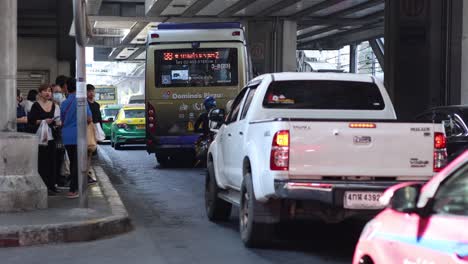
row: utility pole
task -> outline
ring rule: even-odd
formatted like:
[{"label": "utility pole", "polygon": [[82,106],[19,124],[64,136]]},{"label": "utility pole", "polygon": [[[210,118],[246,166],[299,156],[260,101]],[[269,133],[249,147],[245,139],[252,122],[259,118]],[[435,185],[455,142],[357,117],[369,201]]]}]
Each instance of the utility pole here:
[{"label": "utility pole", "polygon": [[87,182],[87,168],[88,170],[87,161],[88,163],[87,154],[87,113],[86,109],[87,105],[85,55],[86,33],[86,26],[85,22],[86,18],[85,14],[86,6],[86,2],[83,0],[74,0],[74,17],[76,41],[76,71],[77,89],[76,93],[77,107],[77,136],[78,176],[79,194],[80,196],[79,201],[80,207],[84,208],[88,207]]}]

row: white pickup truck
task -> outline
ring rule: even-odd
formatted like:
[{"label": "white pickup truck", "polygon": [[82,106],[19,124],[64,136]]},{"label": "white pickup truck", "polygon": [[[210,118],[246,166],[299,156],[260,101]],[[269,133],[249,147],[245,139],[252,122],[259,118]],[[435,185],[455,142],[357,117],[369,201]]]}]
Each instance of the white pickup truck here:
[{"label": "white pickup truck", "polygon": [[337,73],[277,73],[260,76],[250,82],[236,97],[227,116],[223,119],[223,111],[217,109],[210,114],[210,120],[222,124],[215,129],[216,136],[209,149],[205,190],[205,202],[208,218],[212,221],[220,221],[229,219],[232,204],[240,207],[239,217],[241,238],[247,247],[263,246],[270,241],[274,224],[283,220],[318,217],[327,222],[339,222],[351,216],[376,214],[381,207],[379,197],[386,188],[402,181],[426,181],[446,164],[446,141],[442,124],[398,122],[390,99],[383,85],[371,76]]}]

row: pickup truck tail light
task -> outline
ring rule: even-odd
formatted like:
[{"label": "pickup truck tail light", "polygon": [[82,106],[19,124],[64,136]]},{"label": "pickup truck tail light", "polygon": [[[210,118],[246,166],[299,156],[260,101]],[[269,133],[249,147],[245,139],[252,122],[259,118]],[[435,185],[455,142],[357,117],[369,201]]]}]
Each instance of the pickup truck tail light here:
[{"label": "pickup truck tail light", "polygon": [[272,145],[270,160],[270,169],[278,171],[285,171],[289,170],[289,143],[290,139],[289,130],[281,130],[275,134],[273,138]]},{"label": "pickup truck tail light", "polygon": [[434,172],[438,172],[442,170],[445,166],[447,163],[447,152],[446,148],[447,144],[445,135],[443,133],[437,132],[434,135],[434,163],[433,168]]},{"label": "pickup truck tail light", "polygon": [[147,103],[147,109],[146,107],[147,113],[147,121],[149,132],[154,135],[156,132],[156,123],[155,108],[149,103]]}]

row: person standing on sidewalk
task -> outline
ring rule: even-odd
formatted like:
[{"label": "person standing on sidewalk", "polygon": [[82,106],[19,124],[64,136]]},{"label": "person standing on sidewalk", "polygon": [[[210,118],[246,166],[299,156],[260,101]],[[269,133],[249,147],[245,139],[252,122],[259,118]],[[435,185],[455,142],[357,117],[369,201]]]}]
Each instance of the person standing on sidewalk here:
[{"label": "person standing on sidewalk", "polygon": [[[57,148],[56,163],[56,169],[55,167],[57,178],[57,187],[60,189],[67,189],[69,188],[69,184],[68,175],[63,175],[62,171],[62,167],[66,164],[64,164],[65,160],[65,149],[62,144]],[[51,86],[53,94],[53,100],[59,107],[66,98],[62,92],[62,87],[56,84],[51,84]],[[61,137],[61,131],[59,131],[58,135],[60,138],[60,142],[62,142]],[[58,80],[60,80],[59,77]]]},{"label": "person standing on sidewalk", "polygon": [[[31,110],[28,115],[28,123],[31,128],[31,133],[36,133],[43,121],[45,121],[52,131],[57,126],[61,126],[60,117],[60,107],[51,101],[52,91],[49,84],[44,84],[39,87],[38,91],[39,93],[38,100],[32,105]],[[55,166],[56,154],[56,144],[54,139],[48,141],[46,146],[39,146],[38,161],[38,171],[45,184],[47,185],[49,195],[55,195],[58,191],[55,186],[56,180]]]},{"label": "person standing on sidewalk", "polygon": [[[92,114],[92,122],[93,122],[95,126],[101,126],[102,129],[102,118],[100,110],[100,105],[99,103],[95,101],[95,87],[91,84],[87,84],[87,96],[88,104]],[[93,153],[89,152],[88,153],[88,183],[93,185],[97,181],[93,178],[92,171],[90,170],[91,166],[91,160]]]},{"label": "person standing on sidewalk", "polygon": [[28,122],[26,113],[23,106],[22,107],[21,103],[23,100],[21,93],[19,89],[17,89],[17,99],[16,97],[17,103],[17,132],[26,132],[27,122]]},{"label": "person standing on sidewalk", "polygon": [[[78,168],[77,145],[77,113],[76,109],[77,105],[76,92],[76,79],[72,78],[68,78],[66,86],[67,84],[68,98],[62,103],[61,112],[61,118],[63,122],[62,135],[63,143],[65,146],[70,162],[70,176],[71,180],[69,193],[67,195],[68,198],[75,198],[79,197],[78,190]],[[88,105],[87,107],[88,125],[92,120],[92,114]]]},{"label": "person standing on sidewalk", "polygon": [[70,78],[63,75],[59,75],[61,76],[57,76],[55,83],[56,85],[60,87],[60,91],[67,97],[69,93],[68,90],[67,80],[70,79]]}]

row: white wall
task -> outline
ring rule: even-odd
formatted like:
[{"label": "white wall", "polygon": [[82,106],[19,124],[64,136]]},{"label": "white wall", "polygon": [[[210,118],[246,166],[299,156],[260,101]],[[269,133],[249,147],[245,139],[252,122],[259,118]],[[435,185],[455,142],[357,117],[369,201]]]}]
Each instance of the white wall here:
[{"label": "white wall", "polygon": [[56,38],[18,38],[18,70],[48,70],[50,75],[49,76],[51,83],[55,82],[55,77],[61,74],[69,76],[70,74],[70,62],[58,61],[57,59]]},{"label": "white wall", "polygon": [[468,1],[464,0],[466,1],[463,1],[463,24],[462,47],[462,65],[461,96],[461,103],[464,104],[468,104]]}]

